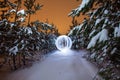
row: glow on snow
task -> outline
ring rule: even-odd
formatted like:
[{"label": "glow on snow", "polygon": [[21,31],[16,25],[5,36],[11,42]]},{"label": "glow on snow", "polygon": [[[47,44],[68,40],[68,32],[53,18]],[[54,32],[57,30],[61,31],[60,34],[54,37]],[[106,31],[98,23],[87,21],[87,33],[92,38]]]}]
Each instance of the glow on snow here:
[{"label": "glow on snow", "polygon": [[72,41],[71,38],[65,35],[61,35],[63,36],[60,36],[57,38],[55,43],[58,50],[60,50],[62,52],[61,55],[66,55],[64,56],[69,55],[71,54],[68,52],[72,45]]},{"label": "glow on snow", "polygon": [[78,52],[71,50],[70,49],[72,45],[72,42],[70,38],[70,37],[63,35],[64,36],[59,36],[56,41],[56,46],[59,50],[58,52],[58,50],[54,52],[53,52],[49,55],[42,61],[37,62],[35,63],[29,68],[24,69],[16,71],[17,72],[14,72],[8,76],[6,80],[93,80],[93,79],[96,74],[98,70],[97,68],[96,68],[84,59],[83,59],[82,55],[86,54],[86,52],[84,51],[76,51]]}]

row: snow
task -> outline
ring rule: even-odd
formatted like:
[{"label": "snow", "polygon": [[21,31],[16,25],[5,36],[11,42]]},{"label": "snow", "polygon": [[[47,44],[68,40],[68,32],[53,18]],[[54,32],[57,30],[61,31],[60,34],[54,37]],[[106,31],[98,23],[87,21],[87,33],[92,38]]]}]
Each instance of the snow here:
[{"label": "snow", "polygon": [[68,35],[69,36],[74,33],[72,32],[75,30],[77,30],[76,36],[78,34],[82,28],[83,24],[82,24],[80,25],[79,25],[75,27],[71,30],[70,31]]},{"label": "snow", "polygon": [[82,2],[79,7],[73,10],[74,12],[69,13],[68,15],[77,16],[75,15],[79,14],[79,12],[91,1],[89,0],[82,0]]},{"label": "snow", "polygon": [[90,38],[96,31],[97,30],[93,30],[89,35]]},{"label": "snow", "polygon": [[103,29],[101,32],[99,40],[99,42],[102,42],[103,40],[103,42],[107,40],[108,40],[108,33],[107,29]]},{"label": "snow", "polygon": [[10,25],[12,28],[15,24],[14,23],[10,23]]},{"label": "snow", "polygon": [[10,75],[7,80],[92,80],[96,74],[98,70],[98,69],[82,57],[82,56],[87,53],[84,51],[78,51],[78,52],[70,50],[66,50],[68,51],[66,53],[69,55],[62,55],[65,53],[58,51],[56,51],[46,56],[44,60],[40,62],[36,62],[32,67],[24,69],[23,70],[17,71],[11,74]]},{"label": "snow", "polygon": [[47,23],[42,23],[41,21],[42,28],[43,26],[45,30],[46,29],[48,29],[44,27],[53,28],[51,27],[53,26]]},{"label": "snow", "polygon": [[105,60],[103,59],[105,58],[100,58],[101,61]]},{"label": "snow", "polygon": [[80,25],[76,27],[78,30],[76,35],[79,33],[82,28],[83,24]]},{"label": "snow", "polygon": [[21,40],[21,43],[24,43],[24,40]]},{"label": "snow", "polygon": [[45,40],[43,39],[40,40],[45,43]]},{"label": "snow", "polygon": [[97,19],[95,23],[95,27],[99,22],[100,24],[101,19]]},{"label": "snow", "polygon": [[70,30],[69,34],[68,32],[68,36],[72,35],[73,34],[73,30]]},{"label": "snow", "polygon": [[106,54],[107,53],[103,53],[102,57],[103,55],[105,58]]},{"label": "snow", "polygon": [[82,2],[78,9],[79,11],[83,8],[84,8],[86,4],[89,4],[87,3],[91,0],[82,0]]},{"label": "snow", "polygon": [[74,28],[71,30],[70,31],[68,34],[68,36],[72,35],[74,30]]},{"label": "snow", "polygon": [[106,18],[104,24],[105,24],[109,21],[108,18]]},{"label": "snow", "polygon": [[25,21],[25,17],[23,17],[19,18],[20,23],[21,22],[24,22]]},{"label": "snow", "polygon": [[12,54],[16,55],[18,51],[18,46],[15,46],[9,49],[10,55]]},{"label": "snow", "polygon": [[93,59],[94,58],[95,58],[96,53],[94,52],[90,57]]},{"label": "snow", "polygon": [[11,9],[10,12],[16,12],[16,10],[15,9]]},{"label": "snow", "polygon": [[87,49],[88,49],[95,46],[95,45],[101,34],[102,33],[98,33],[97,35],[92,38],[87,47]]},{"label": "snow", "polygon": [[107,52],[107,47],[109,47],[107,45],[102,48],[104,54],[105,53]]},{"label": "snow", "polygon": [[25,43],[24,45],[25,41],[23,40],[21,40],[22,47],[21,45],[20,50],[23,50],[25,47]]},{"label": "snow", "polygon": [[92,38],[87,47],[87,49],[88,49],[95,46],[95,45],[98,39],[100,43],[101,42],[103,41],[103,42],[107,40],[108,40],[108,33],[107,29],[103,29],[103,30],[93,37]]},{"label": "snow", "polygon": [[29,29],[28,27],[27,32],[28,30],[28,34],[32,34],[33,33],[30,27]]},{"label": "snow", "polygon": [[25,12],[23,8],[22,10],[18,11],[17,14],[18,15],[25,15]]},{"label": "snow", "polygon": [[114,37],[120,37],[120,24],[119,22],[119,27],[115,27],[114,32]]},{"label": "snow", "polygon": [[108,14],[108,10],[106,10],[105,9],[104,14]]},{"label": "snow", "polygon": [[94,10],[93,14],[90,16],[90,21],[92,19],[97,11],[98,10]]},{"label": "snow", "polygon": [[103,24],[102,28],[103,30],[106,26],[106,24]]},{"label": "snow", "polygon": [[46,26],[52,27],[50,26],[53,26],[47,23],[44,23],[41,25]]},{"label": "snow", "polygon": [[32,28],[26,27],[25,26],[24,31],[28,33],[26,34],[32,34],[33,33],[31,29]]},{"label": "snow", "polygon": [[[101,22],[104,18],[102,18],[98,19],[100,18],[96,19],[95,26]],[[105,20],[102,28],[105,28],[107,22],[109,21],[107,17]]]},{"label": "snow", "polygon": [[111,52],[111,54],[114,54],[117,49],[116,46]]}]

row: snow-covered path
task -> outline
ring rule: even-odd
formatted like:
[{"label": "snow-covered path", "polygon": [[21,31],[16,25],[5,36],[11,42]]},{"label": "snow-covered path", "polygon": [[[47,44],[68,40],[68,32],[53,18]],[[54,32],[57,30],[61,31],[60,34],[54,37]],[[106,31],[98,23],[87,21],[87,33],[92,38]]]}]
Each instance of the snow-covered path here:
[{"label": "snow-covered path", "polygon": [[30,68],[29,68],[15,72],[11,75],[9,76],[8,80],[93,80],[93,78],[96,74],[97,72],[97,68],[95,68],[92,64],[88,62],[83,58],[82,59],[82,55],[86,52],[82,51],[77,52],[70,50],[65,51],[67,52],[63,52],[57,51],[49,55],[48,56],[44,61],[36,63]]}]

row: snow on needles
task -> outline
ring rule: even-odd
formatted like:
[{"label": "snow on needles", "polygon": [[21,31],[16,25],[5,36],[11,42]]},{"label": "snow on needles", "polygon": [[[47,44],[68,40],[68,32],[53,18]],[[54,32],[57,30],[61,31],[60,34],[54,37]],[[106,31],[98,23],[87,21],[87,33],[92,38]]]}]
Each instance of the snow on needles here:
[{"label": "snow on needles", "polygon": [[80,6],[78,8],[79,12],[82,8],[84,8],[86,4],[89,4],[87,3],[91,0],[82,0],[82,2]]},{"label": "snow on needles", "polygon": [[16,12],[16,10],[14,9],[12,9],[8,12]]},{"label": "snow on needles", "polygon": [[79,12],[91,1],[89,0],[82,0],[82,2],[79,7],[75,9],[71,12],[67,15],[76,16],[78,13],[79,15]]},{"label": "snow on needles", "polygon": [[87,47],[87,49],[88,49],[95,46],[96,42],[99,41],[97,42],[102,42],[103,40],[103,42],[107,40],[108,40],[108,33],[107,29],[103,29],[103,30],[93,37],[89,43]]},{"label": "snow on needles", "polygon": [[87,49],[88,49],[95,46],[96,43],[99,38],[101,33],[98,33],[97,35],[92,38],[87,47]]},{"label": "snow on needles", "polygon": [[31,28],[27,27],[25,27],[24,30],[27,34],[32,34],[33,33]]},{"label": "snow on needles", "polygon": [[78,34],[82,28],[83,24],[79,25],[78,25],[71,30],[68,35],[68,36],[72,35],[74,30],[78,30],[77,31],[76,35],[78,35]]},{"label": "snow on needles", "polygon": [[17,15],[25,15],[26,14],[24,9],[23,9],[19,11],[18,10]]},{"label": "snow on needles", "polygon": [[114,37],[120,37],[120,24],[119,22],[119,27],[115,27],[114,32]]},{"label": "snow on needles", "polygon": [[10,48],[9,53],[10,51],[10,56],[12,54],[16,55],[18,51],[18,46],[13,46],[15,47]]},{"label": "snow on needles", "polygon": [[103,40],[103,42],[107,40],[108,40],[108,33],[107,29],[103,29],[101,32],[100,39],[99,37],[99,42],[102,42]]}]

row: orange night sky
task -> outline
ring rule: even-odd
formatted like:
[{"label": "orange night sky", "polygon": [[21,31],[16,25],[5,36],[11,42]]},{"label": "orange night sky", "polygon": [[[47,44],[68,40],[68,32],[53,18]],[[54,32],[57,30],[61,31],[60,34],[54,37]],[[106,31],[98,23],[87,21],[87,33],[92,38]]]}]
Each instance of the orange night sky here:
[{"label": "orange night sky", "polygon": [[[58,29],[61,34],[65,34],[67,33],[69,29],[69,25],[71,25],[72,18],[70,17],[68,17],[68,15],[72,9],[74,9],[78,7],[80,3],[80,1],[73,0],[36,0],[37,2],[39,1],[40,4],[44,5],[40,11],[38,11],[36,15],[35,14],[33,19],[43,21],[41,22],[45,22],[48,18],[49,23],[54,23],[55,25],[55,27],[56,25]],[[82,18],[83,20],[83,17]]]}]

